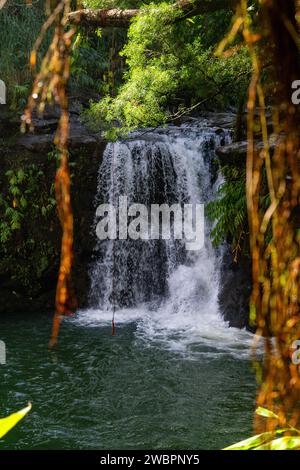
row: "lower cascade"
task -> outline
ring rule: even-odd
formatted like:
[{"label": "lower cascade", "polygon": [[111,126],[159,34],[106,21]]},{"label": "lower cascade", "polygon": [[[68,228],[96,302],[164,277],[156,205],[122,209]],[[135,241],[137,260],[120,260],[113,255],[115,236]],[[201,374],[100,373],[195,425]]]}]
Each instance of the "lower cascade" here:
[{"label": "lower cascade", "polygon": [[[137,321],[137,334],[145,339],[167,341],[168,346],[183,350],[202,339],[208,347],[215,347],[217,338],[218,347],[225,347],[234,352],[236,338],[242,335],[245,350],[247,346],[246,332],[236,330],[230,333],[219,311],[218,300],[221,260],[220,250],[213,249],[210,239],[210,223],[205,219],[205,243],[201,250],[186,250],[184,240],[169,239],[147,240],[117,239],[98,240],[95,249],[95,255],[90,271],[91,286],[90,293],[90,309],[80,313],[78,322],[98,325],[111,321],[112,313],[116,309],[116,323]],[[128,204],[142,204],[149,208],[153,204],[181,204],[206,204],[214,198],[221,180],[215,160],[215,149],[230,142],[231,138],[230,131],[210,126],[204,123],[134,133],[126,140],[107,144],[99,171],[96,205],[105,204],[118,205],[119,198],[126,196]],[[93,229],[96,233],[98,218],[96,216]]]}]

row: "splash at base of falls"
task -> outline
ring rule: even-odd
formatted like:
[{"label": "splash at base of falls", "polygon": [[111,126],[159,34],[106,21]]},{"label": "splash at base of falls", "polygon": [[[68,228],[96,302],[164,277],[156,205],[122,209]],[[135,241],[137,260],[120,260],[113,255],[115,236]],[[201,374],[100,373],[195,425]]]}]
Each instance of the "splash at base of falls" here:
[{"label": "splash at base of falls", "polygon": [[[201,314],[197,311],[191,311],[184,317],[181,312],[174,314],[169,314],[169,307],[166,301],[156,310],[151,309],[148,305],[139,305],[138,307],[121,309],[115,312],[116,324],[116,338],[120,337],[120,330],[128,325],[134,324],[136,341],[144,347],[154,347],[171,351],[189,359],[196,359],[203,354],[207,357],[216,358],[221,354],[229,355],[238,359],[250,359],[253,342],[253,335],[247,331],[234,328],[229,328],[220,315],[212,312]],[[66,320],[82,327],[97,328],[108,328],[107,332],[109,336],[111,328],[111,312],[98,309],[87,309],[79,312],[75,318]]]}]

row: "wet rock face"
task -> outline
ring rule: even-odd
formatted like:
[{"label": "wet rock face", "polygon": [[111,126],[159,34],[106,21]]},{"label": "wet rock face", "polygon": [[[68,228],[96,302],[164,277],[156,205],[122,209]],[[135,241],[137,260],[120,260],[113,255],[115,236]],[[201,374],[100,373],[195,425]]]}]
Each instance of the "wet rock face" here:
[{"label": "wet rock face", "polygon": [[97,187],[97,179],[98,169],[100,165],[106,145],[105,141],[99,140],[93,145],[89,142],[80,146],[76,151],[71,150],[71,153],[78,156],[77,165],[74,169],[72,179],[72,203],[74,215],[74,258],[73,279],[79,306],[82,307],[87,305],[87,298],[90,286],[90,280],[88,274],[88,268],[91,261],[96,240],[96,234],[91,229],[95,214],[94,200]]},{"label": "wet rock face", "polygon": [[[26,134],[18,138],[16,142],[18,146],[35,153],[50,151],[53,146],[54,131],[57,127],[58,121],[54,119],[45,120],[45,119],[34,120],[35,130],[34,134]],[[69,147],[70,150],[75,150],[81,147],[88,149],[93,150],[97,144],[98,140],[97,136],[95,134],[91,134],[88,130],[80,121],[78,117],[71,115],[70,122]]]},{"label": "wet rock face", "polygon": [[[250,331],[255,331],[255,329],[249,325],[249,304],[252,287],[251,278],[252,280],[251,263],[249,252],[249,247],[245,245],[242,250],[239,256],[238,262],[234,262],[230,247],[231,240],[228,240],[228,244],[223,253],[220,283],[219,302],[220,311],[224,318],[228,323],[230,327],[242,328],[246,328]],[[219,165],[223,168],[227,166],[237,169],[240,175],[246,166],[247,150],[247,141],[239,141],[215,149]],[[258,151],[263,148],[263,142],[256,142],[256,150]]]},{"label": "wet rock face", "polygon": [[[0,313],[19,312],[37,312],[53,310],[58,268],[59,268],[61,232],[55,207],[47,217],[33,215],[26,218],[22,225],[22,229],[12,240],[8,248],[7,259],[1,254],[0,267]],[[71,126],[69,145],[72,181],[72,203],[74,215],[74,262],[73,279],[79,305],[84,307],[86,300],[86,294],[89,289],[89,281],[87,273],[95,241],[90,229],[93,221],[94,213],[93,201],[97,186],[97,175],[99,166],[106,143],[98,136],[90,133],[80,121],[77,107],[71,104],[70,122]],[[9,170],[27,169],[34,165],[41,174],[39,181],[40,191],[50,193],[50,189],[54,182],[56,167],[55,157],[50,158],[49,153],[54,149],[53,140],[59,117],[57,109],[48,110],[42,118],[34,118],[35,132],[24,135],[20,135],[20,115],[10,111],[7,106],[0,106],[0,180],[1,192],[8,194],[8,179],[5,174]],[[13,273],[11,267],[12,263],[22,270],[35,263],[30,258],[30,254],[21,257],[18,251],[18,244],[23,242],[32,238],[35,242],[34,255],[41,259],[44,247],[50,245],[53,249],[47,266],[40,274],[38,279],[34,270],[28,273],[29,279],[29,288],[23,285]]]},{"label": "wet rock face", "polygon": [[247,151],[247,144],[246,140],[241,142],[235,142],[231,144],[217,148],[216,153],[219,159],[221,166],[229,165],[230,166],[234,166],[238,168],[245,168]]}]

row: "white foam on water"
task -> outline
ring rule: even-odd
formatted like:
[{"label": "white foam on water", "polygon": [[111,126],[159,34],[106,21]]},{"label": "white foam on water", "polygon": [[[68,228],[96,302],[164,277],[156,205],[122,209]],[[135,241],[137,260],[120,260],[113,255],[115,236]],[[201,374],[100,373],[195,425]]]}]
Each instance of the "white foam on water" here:
[{"label": "white foam on water", "polygon": [[[218,357],[219,353],[229,354],[241,359],[249,358],[254,339],[253,335],[245,330],[230,328],[223,319],[219,311],[217,299],[218,290],[216,286],[217,280],[214,276],[208,277],[207,264],[203,265],[200,261],[192,267],[181,266],[172,274],[169,280],[170,294],[168,298],[164,299],[160,305],[155,308],[150,304],[142,304],[134,308],[116,309],[115,316],[117,331],[130,324],[134,324],[136,329],[135,335],[137,340],[146,345],[162,347],[175,352],[180,353],[191,358],[204,354],[210,357]],[[81,326],[102,328],[111,326],[112,311],[94,308],[78,312],[77,316],[74,321]],[[203,295],[199,299],[199,288],[201,288]],[[203,285],[203,275],[207,283]]]}]

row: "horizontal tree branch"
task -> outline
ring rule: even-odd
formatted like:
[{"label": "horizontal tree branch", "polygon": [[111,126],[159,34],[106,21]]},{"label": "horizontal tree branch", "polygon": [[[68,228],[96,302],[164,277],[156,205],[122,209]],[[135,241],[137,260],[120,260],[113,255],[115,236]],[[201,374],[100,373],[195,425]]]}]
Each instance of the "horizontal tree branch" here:
[{"label": "horizontal tree branch", "polygon": [[7,1],[8,0],[0,0],[0,10],[4,7]]},{"label": "horizontal tree branch", "polygon": [[[126,28],[129,26],[132,19],[139,14],[140,10],[138,9],[115,9],[84,9],[72,12],[68,16],[69,23],[75,25],[97,27],[111,27]],[[234,9],[238,3],[238,0],[178,0],[173,6],[174,10],[179,10],[182,14],[182,18],[192,17],[199,14],[203,14],[224,9]]]}]

